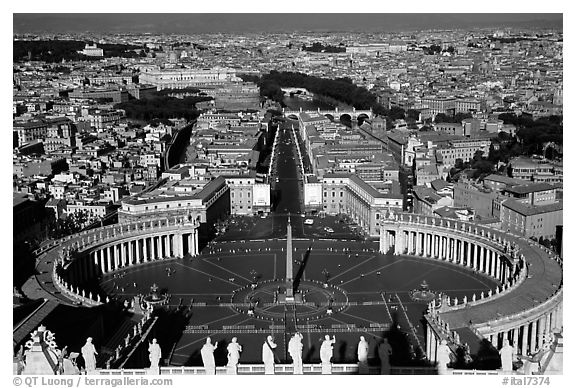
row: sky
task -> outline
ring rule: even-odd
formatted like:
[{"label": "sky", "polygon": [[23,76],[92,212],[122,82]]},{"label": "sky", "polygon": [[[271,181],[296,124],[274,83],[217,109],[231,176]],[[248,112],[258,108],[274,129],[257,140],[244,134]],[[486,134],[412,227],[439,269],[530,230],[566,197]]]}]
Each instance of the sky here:
[{"label": "sky", "polygon": [[193,14],[133,13],[99,14],[81,13],[13,13],[13,32],[17,34],[28,33],[47,33],[110,32],[114,33],[129,32],[170,33],[183,34],[218,33],[316,31],[358,31],[379,32],[411,30],[499,26],[537,26],[562,29],[562,13],[530,13],[526,14],[510,13],[485,14],[475,13],[439,13],[429,14],[407,13],[380,13],[376,14],[342,13],[329,14],[249,13],[224,14],[220,13]]}]

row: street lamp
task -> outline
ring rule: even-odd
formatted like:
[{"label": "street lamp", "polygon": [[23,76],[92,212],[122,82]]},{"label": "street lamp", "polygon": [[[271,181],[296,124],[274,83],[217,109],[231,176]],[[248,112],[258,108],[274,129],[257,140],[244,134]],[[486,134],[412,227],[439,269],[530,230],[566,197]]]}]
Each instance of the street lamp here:
[{"label": "street lamp", "polygon": [[327,288],[328,286],[328,281],[330,277],[330,274],[326,268],[325,267],[322,271],[322,275],[324,275],[325,280],[324,284],[324,288]]},{"label": "street lamp", "polygon": [[252,277],[252,283],[251,285],[252,289],[255,289],[257,285],[257,281],[258,273],[253,269],[249,272]]}]

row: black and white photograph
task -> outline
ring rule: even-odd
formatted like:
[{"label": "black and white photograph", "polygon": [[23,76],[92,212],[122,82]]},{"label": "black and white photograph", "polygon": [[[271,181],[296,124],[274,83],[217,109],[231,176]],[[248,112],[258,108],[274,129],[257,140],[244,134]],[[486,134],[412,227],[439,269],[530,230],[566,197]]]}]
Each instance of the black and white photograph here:
[{"label": "black and white photograph", "polygon": [[202,11],[189,3],[181,10],[142,12],[135,6],[117,14],[113,3],[96,11],[28,6],[25,12],[12,12],[12,139],[2,139],[12,146],[12,386],[105,386],[224,384],[263,384],[261,380],[211,380],[203,375],[281,375],[263,382],[291,387],[304,381],[287,375],[303,375],[315,384],[338,383],[318,375],[359,375],[361,384],[398,384],[410,376],[417,385],[466,380],[485,386],[529,385],[562,386],[564,329],[563,290],[563,245],[563,23],[565,15],[557,5],[535,12],[519,7],[501,13],[488,7],[461,12],[448,6],[421,14],[417,6],[396,13],[367,3],[307,7],[299,1],[286,4],[248,3]]}]

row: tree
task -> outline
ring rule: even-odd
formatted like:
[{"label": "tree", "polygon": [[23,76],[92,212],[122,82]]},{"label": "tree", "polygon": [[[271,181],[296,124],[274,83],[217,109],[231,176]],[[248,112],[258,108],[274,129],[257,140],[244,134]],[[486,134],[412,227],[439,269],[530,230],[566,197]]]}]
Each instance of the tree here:
[{"label": "tree", "polygon": [[410,109],[406,111],[406,118],[408,118],[418,121],[420,117],[420,110]]},{"label": "tree", "polygon": [[450,122],[450,118],[445,114],[443,113],[439,113],[435,116],[434,121],[436,123],[445,123]]}]

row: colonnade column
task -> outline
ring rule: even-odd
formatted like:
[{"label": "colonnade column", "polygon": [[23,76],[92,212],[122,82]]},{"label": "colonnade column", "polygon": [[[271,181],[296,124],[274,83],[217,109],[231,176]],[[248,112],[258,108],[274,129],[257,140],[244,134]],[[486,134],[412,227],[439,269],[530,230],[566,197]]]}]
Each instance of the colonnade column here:
[{"label": "colonnade column", "polygon": [[149,237],[144,237],[143,240],[143,260],[144,262],[148,262],[150,260],[149,247]]},{"label": "colonnade column", "polygon": [[544,338],[545,330],[545,319],[544,317],[540,317],[536,322],[537,322],[537,345],[539,350],[542,347]]},{"label": "colonnade column", "polygon": [[531,322],[531,327],[532,325],[531,331],[530,348],[530,352],[532,353],[536,350],[537,334],[537,321],[535,320]]},{"label": "colonnade column", "polygon": [[108,271],[112,271],[115,269],[113,264],[112,251],[112,246],[108,246],[106,249],[107,258],[108,264]]},{"label": "colonnade column", "polygon": [[132,240],[127,242],[128,256],[128,264],[130,265],[134,264],[134,255],[133,246],[132,246],[134,241]]},{"label": "colonnade column", "polygon": [[527,350],[528,344],[528,330],[529,326],[530,325],[526,324],[522,326],[522,339],[521,354],[524,356],[526,356],[528,352],[528,348]]},{"label": "colonnade column", "polygon": [[548,312],[545,317],[545,321],[544,332],[545,336],[546,336],[552,332],[551,324],[551,320],[552,312]]},{"label": "colonnade column", "polygon": [[96,254],[96,252],[93,252],[89,253],[92,259],[93,264],[96,269],[97,272],[101,272],[99,271],[101,267],[99,265],[98,258]]},{"label": "colonnade column", "polygon": [[129,244],[127,241],[126,243],[122,243],[122,248],[123,266],[125,267],[129,265],[130,263],[129,248]]},{"label": "colonnade column", "polygon": [[165,257],[169,257],[171,256],[170,243],[170,235],[168,234],[164,236],[164,255]]},{"label": "colonnade column", "polygon": [[152,260],[156,260],[158,257],[157,252],[157,248],[156,250],[157,245],[156,241],[157,237],[156,236],[152,236],[151,239],[151,258]]},{"label": "colonnade column", "polygon": [[518,343],[519,329],[520,329],[519,327],[515,327],[513,330],[513,342],[512,346],[513,346],[515,351],[514,354],[518,354],[519,345]]},{"label": "colonnade column", "polygon": [[115,245],[114,246],[114,252],[115,266],[117,269],[121,267],[121,244],[117,244]]},{"label": "colonnade column", "polygon": [[104,254],[103,250],[97,250],[98,259],[100,267],[102,270],[103,273],[108,272],[105,265]]}]

